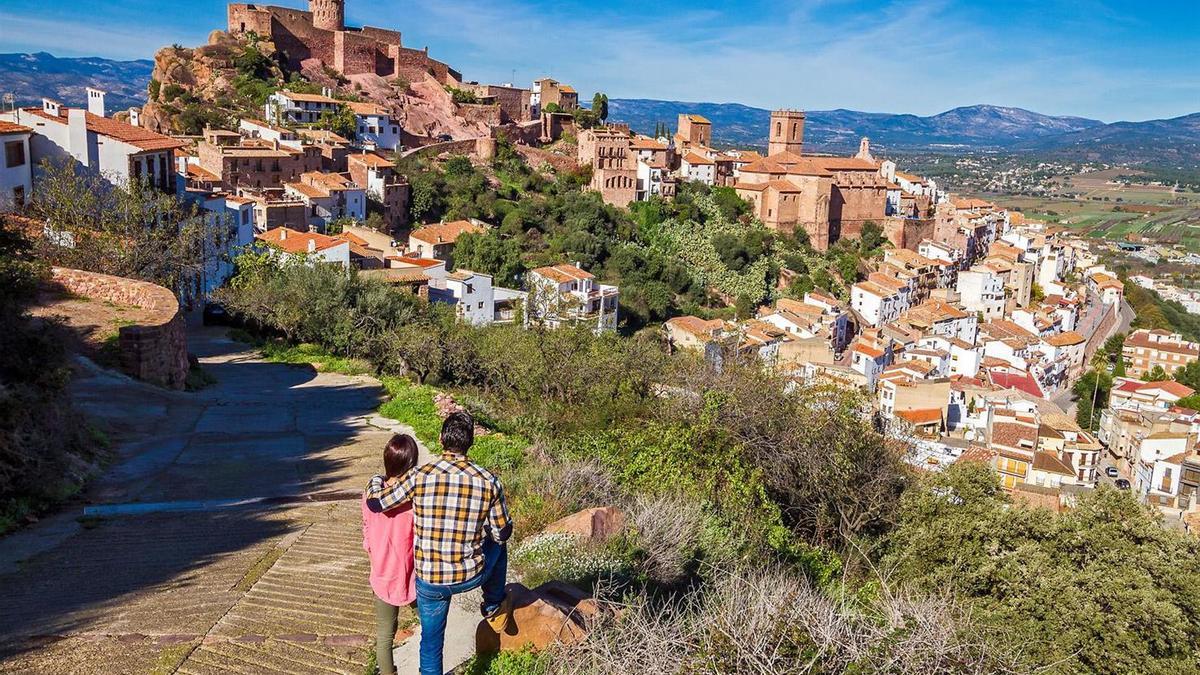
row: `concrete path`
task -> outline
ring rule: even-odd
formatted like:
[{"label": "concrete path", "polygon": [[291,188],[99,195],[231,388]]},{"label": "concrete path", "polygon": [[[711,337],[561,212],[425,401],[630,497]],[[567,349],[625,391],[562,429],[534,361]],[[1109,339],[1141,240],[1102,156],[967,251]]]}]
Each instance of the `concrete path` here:
[{"label": "concrete path", "polygon": [[[198,393],[168,392],[83,363],[72,392],[81,410],[116,439],[117,459],[82,499],[59,514],[0,541],[0,673],[363,673],[374,628],[357,493],[379,468],[381,448],[397,425],[372,416],[384,394],[375,379],[314,372],[312,368],[267,363],[219,330],[193,328],[189,346],[218,383]],[[455,664],[471,654],[478,599],[454,608],[446,663]],[[180,503],[268,498],[243,507],[176,511]],[[415,673],[416,638],[398,647],[402,674]],[[107,516],[80,517],[88,504]],[[288,501],[282,496],[315,495],[316,501]],[[124,515],[110,515],[119,504]]]}]

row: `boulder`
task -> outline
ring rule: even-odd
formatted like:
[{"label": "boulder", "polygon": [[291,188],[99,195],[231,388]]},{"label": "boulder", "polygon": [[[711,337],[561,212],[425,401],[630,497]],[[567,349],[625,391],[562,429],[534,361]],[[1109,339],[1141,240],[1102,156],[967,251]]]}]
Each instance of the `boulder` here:
[{"label": "boulder", "polygon": [[481,653],[517,650],[527,647],[537,650],[544,649],[554,644],[573,644],[586,637],[588,621],[598,616],[601,610],[596,601],[578,589],[560,582],[551,581],[532,590],[520,584],[509,584],[506,588],[508,596],[499,615],[490,620],[482,620],[477,627],[476,650]]},{"label": "boulder", "polygon": [[544,532],[574,534],[595,541],[607,539],[619,533],[624,527],[626,520],[626,516],[622,510],[610,506],[585,509],[556,521],[545,528]]}]

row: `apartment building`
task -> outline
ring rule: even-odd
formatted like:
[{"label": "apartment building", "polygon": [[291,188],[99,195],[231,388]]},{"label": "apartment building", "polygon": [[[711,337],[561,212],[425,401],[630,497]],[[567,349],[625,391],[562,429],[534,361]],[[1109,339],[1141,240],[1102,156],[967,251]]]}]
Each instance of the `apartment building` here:
[{"label": "apartment building", "polygon": [[1162,330],[1139,329],[1132,332],[1126,339],[1123,346],[1123,354],[1128,374],[1133,377],[1140,377],[1160,367],[1169,375],[1173,375],[1176,370],[1200,358],[1200,343],[1185,340],[1181,335]]}]

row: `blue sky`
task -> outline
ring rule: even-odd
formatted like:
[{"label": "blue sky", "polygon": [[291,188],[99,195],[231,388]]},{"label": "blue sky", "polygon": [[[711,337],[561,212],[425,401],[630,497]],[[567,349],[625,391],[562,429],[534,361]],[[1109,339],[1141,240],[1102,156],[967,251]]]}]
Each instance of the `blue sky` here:
[{"label": "blue sky", "polygon": [[[927,114],[976,103],[1018,106],[1050,114],[1079,115],[1110,121],[1171,117],[1200,111],[1200,0],[909,0],[905,1],[799,0],[742,0],[733,2],[616,0],[348,0],[348,22],[401,29],[407,46],[430,48],[432,55],[457,67],[469,80],[528,83],[537,76],[551,75],[587,93],[602,89],[612,97],[738,102],[762,107],[834,108]],[[225,25],[225,2],[218,0],[0,0],[0,52],[46,51],[63,56],[97,55],[113,58],[148,58],[162,44],[203,44],[209,31]],[[276,0],[277,4],[304,7],[304,0]]]}]

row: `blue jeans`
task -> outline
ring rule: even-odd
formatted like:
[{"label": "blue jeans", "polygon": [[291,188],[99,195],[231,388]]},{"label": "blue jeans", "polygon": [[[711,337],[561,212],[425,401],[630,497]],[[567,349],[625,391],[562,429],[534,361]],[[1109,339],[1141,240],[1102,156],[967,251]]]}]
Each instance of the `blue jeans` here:
[{"label": "blue jeans", "polygon": [[503,544],[498,544],[486,536],[483,544],[484,570],[473,579],[456,584],[443,585],[427,583],[418,577],[416,581],[417,611],[421,626],[420,653],[420,675],[443,675],[443,650],[448,611],[453,596],[482,586],[484,601],[482,609],[489,613],[501,604],[506,594],[505,590],[507,566],[507,547]]}]

